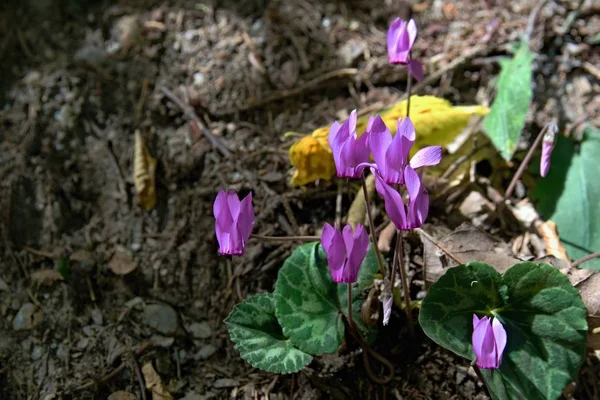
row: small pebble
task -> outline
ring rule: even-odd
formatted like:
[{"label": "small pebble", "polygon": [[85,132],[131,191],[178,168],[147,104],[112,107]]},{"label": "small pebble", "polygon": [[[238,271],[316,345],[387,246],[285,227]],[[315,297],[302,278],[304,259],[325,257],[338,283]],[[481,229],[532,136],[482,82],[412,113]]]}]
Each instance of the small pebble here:
[{"label": "small pebble", "polygon": [[237,380],[228,378],[220,378],[222,379],[218,379],[213,383],[213,387],[220,389],[221,388],[226,388],[239,386],[239,382]]},{"label": "small pebble", "polygon": [[144,323],[148,326],[154,329],[165,336],[171,336],[176,333],[178,326],[178,316],[175,310],[168,305],[160,304],[152,304],[147,306],[144,312]]},{"label": "small pebble", "polygon": [[195,322],[190,325],[188,329],[189,331],[195,339],[205,339],[210,338],[212,334],[212,330],[210,326],[207,322]]},{"label": "small pebble", "polygon": [[217,348],[213,345],[209,344],[202,347],[200,349],[195,355],[194,358],[196,360],[205,360],[211,357],[217,350]]},{"label": "small pebble", "polygon": [[39,346],[35,346],[32,351],[31,354],[31,358],[34,362],[35,361],[41,358],[43,354],[43,347]]}]

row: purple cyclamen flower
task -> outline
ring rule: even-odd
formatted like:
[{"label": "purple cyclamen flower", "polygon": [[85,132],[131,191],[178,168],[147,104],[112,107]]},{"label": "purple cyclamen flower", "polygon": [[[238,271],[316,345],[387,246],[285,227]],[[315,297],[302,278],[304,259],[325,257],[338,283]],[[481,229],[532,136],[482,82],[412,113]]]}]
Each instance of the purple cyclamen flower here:
[{"label": "purple cyclamen flower", "polygon": [[254,212],[252,204],[252,194],[250,193],[240,202],[238,195],[233,191],[228,191],[220,190],[215,200],[213,207],[213,212],[215,219],[215,230],[219,246],[219,254],[240,255],[244,253],[246,243],[251,234],[255,220]]},{"label": "purple cyclamen flower", "polygon": [[388,216],[399,230],[410,230],[422,226],[428,214],[429,206],[429,197],[419,175],[416,172],[409,164],[404,169],[404,182],[406,186],[408,194],[408,207],[404,203],[401,194],[385,181],[376,168],[371,168],[372,173],[376,176],[376,190],[384,199],[385,209]]},{"label": "purple cyclamen flower", "polygon": [[411,49],[417,37],[417,27],[415,22],[412,18],[407,22],[397,17],[391,24],[388,30],[387,37],[387,45],[390,64],[402,64],[406,65],[408,63]]},{"label": "purple cyclamen flower", "polygon": [[476,362],[478,367],[487,369],[498,368],[500,367],[504,350],[507,342],[507,334],[501,322],[496,318],[489,318],[486,316],[480,319],[475,314],[473,317],[473,326],[472,343],[474,352],[476,356]]},{"label": "purple cyclamen flower", "polygon": [[367,129],[369,146],[378,169],[385,182],[392,184],[404,184],[404,169],[408,164],[414,169],[422,167],[436,165],[441,161],[442,153],[442,148],[439,146],[429,146],[419,150],[409,161],[408,159],[410,151],[416,138],[416,134],[414,126],[410,118],[398,119],[396,135],[393,138],[391,133],[380,116],[378,115],[369,119]]},{"label": "purple cyclamen flower", "polygon": [[357,117],[356,110],[353,110],[347,120],[341,126],[336,120],[331,126],[328,138],[328,142],[331,148],[337,172],[337,177],[355,178],[359,178],[364,168],[358,165],[369,161],[368,135],[364,134],[359,137],[356,132],[356,125]]},{"label": "purple cyclamen flower", "polygon": [[543,139],[542,146],[542,151],[540,163],[540,175],[545,178],[550,168],[551,155],[555,145],[555,131],[550,131],[545,134]]},{"label": "purple cyclamen flower", "polygon": [[321,243],[327,255],[328,265],[333,281],[337,283],[351,283],[356,282],[359,270],[368,250],[369,242],[368,233],[362,225],[357,224],[354,233],[350,225],[346,225],[341,232],[337,229],[326,223],[321,236]]}]

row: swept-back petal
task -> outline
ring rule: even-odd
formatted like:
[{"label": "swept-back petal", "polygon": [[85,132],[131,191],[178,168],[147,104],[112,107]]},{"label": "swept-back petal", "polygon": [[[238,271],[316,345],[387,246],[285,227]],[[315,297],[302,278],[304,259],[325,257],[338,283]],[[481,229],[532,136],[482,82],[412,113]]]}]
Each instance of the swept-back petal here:
[{"label": "swept-back petal", "polygon": [[368,133],[369,137],[369,146],[375,162],[379,170],[384,173],[387,169],[386,152],[393,140],[391,133],[379,115],[376,115],[371,121],[371,127]]},{"label": "swept-back petal", "polygon": [[328,266],[334,282],[341,282],[343,277],[346,254],[344,242],[341,232],[327,224],[326,224],[321,237],[321,243],[327,255]]},{"label": "swept-back petal", "polygon": [[416,39],[418,31],[417,32],[417,27],[415,21],[411,18],[408,22],[406,28],[409,38],[409,51],[413,45]]},{"label": "swept-back petal", "polygon": [[413,145],[416,138],[416,134],[414,126],[410,118],[406,117],[407,118],[400,118],[398,119],[396,136],[400,135],[402,152],[398,155],[403,165],[406,165],[408,162],[408,158]]},{"label": "swept-back petal", "polygon": [[252,202],[252,194],[251,192],[241,201],[240,208],[240,213],[238,219],[237,224],[239,228],[241,237],[244,242],[248,240],[252,232],[253,227],[255,222],[255,217]]},{"label": "swept-back petal", "polygon": [[412,59],[407,62],[407,67],[409,72],[418,82],[422,81],[424,77],[424,73],[423,66],[419,61]]},{"label": "swept-back petal", "polygon": [[506,346],[507,340],[507,335],[505,330],[503,326],[500,321],[495,317],[492,322],[492,326],[496,348],[495,352],[496,354],[496,367],[500,367],[502,360],[503,353]]},{"label": "swept-back petal", "polygon": [[384,199],[385,209],[388,216],[393,222],[397,229],[406,229],[406,210],[401,195],[396,190],[386,183],[376,169],[372,168],[371,170],[375,176],[376,180],[376,190]]},{"label": "swept-back petal", "polygon": [[443,151],[441,146],[429,146],[418,150],[411,159],[410,161],[410,165],[414,170],[421,167],[437,165],[441,160]]}]

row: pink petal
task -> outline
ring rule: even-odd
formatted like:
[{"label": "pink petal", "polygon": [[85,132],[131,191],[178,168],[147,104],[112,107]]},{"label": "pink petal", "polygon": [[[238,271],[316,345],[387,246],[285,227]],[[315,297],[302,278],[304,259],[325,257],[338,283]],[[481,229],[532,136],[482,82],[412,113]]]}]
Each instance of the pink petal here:
[{"label": "pink petal", "polygon": [[393,297],[389,294],[388,296],[384,298],[382,302],[383,308],[383,325],[386,326],[388,325],[391,314],[393,301]]},{"label": "pink petal", "polygon": [[408,162],[408,156],[416,138],[416,134],[414,126],[410,118],[406,117],[407,118],[400,118],[398,119],[396,135],[400,135],[401,140],[402,144],[402,152],[398,155],[403,165],[406,165]]},{"label": "pink petal", "polygon": [[240,214],[238,220],[238,225],[240,232],[241,237],[244,243],[248,240],[251,234],[255,221],[255,217],[252,202],[252,193],[250,192],[241,202]]},{"label": "pink petal", "polygon": [[496,349],[493,332],[490,321],[486,321],[484,326],[485,330],[483,336],[483,340],[481,346],[481,357],[477,361],[477,365],[481,368],[497,368],[497,363],[495,349]]},{"label": "pink petal", "polygon": [[500,367],[502,360],[503,353],[506,346],[507,340],[507,335],[505,330],[503,326],[500,321],[496,318],[494,318],[492,323],[492,327],[494,335],[496,346],[496,359],[497,367]]},{"label": "pink petal", "polygon": [[406,28],[409,38],[409,50],[413,48],[412,47],[416,39],[417,35],[417,27],[415,22],[414,19],[410,19],[408,23]]},{"label": "pink petal", "polygon": [[415,78],[418,82],[422,81],[424,77],[424,72],[422,64],[419,61],[412,59],[408,61],[407,66],[409,74]]},{"label": "pink petal", "polygon": [[388,216],[393,222],[397,229],[405,229],[406,225],[406,210],[401,195],[385,182],[377,170],[373,168],[371,170],[376,178],[376,190],[384,199],[385,209]]},{"label": "pink petal", "polygon": [[439,164],[441,160],[443,151],[441,146],[429,146],[419,150],[411,159],[410,162],[411,168],[415,169],[426,166],[431,166]]},{"label": "pink petal", "polygon": [[387,169],[386,156],[386,152],[393,140],[391,133],[379,115],[377,115],[371,120],[372,124],[371,128],[369,131],[369,144],[370,150],[373,155],[373,158],[379,169],[384,175]]},{"label": "pink petal", "polygon": [[355,136],[356,136],[357,113],[357,112],[356,108],[355,110],[351,111],[351,112],[347,121],[348,123],[349,134]]},{"label": "pink petal", "polygon": [[321,243],[327,255],[328,266],[334,282],[341,282],[343,276],[346,253],[344,242],[341,232],[336,229],[334,229],[328,224],[325,225],[321,239]]},{"label": "pink petal", "polygon": [[540,176],[545,177],[549,171],[550,167],[551,155],[554,148],[554,141],[548,141],[544,140],[542,144],[542,152],[540,164]]}]

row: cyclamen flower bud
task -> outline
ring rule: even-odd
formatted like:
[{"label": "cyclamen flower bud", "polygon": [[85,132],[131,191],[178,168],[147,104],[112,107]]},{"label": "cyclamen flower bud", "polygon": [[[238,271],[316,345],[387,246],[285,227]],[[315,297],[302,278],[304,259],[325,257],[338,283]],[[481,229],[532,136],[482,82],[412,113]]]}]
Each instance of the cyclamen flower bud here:
[{"label": "cyclamen flower bud", "polygon": [[476,362],[478,367],[488,369],[499,368],[501,364],[503,354],[507,341],[507,335],[505,329],[497,318],[489,318],[486,316],[480,319],[475,314],[473,317],[473,326],[472,343],[474,352],[476,356]]},{"label": "cyclamen flower bud", "polygon": [[551,155],[555,145],[555,138],[557,129],[556,125],[553,125],[548,128],[546,133],[543,138],[542,146],[542,150],[540,164],[540,176],[545,177],[549,171],[550,167]]},{"label": "cyclamen flower bud", "polygon": [[328,265],[333,281],[337,283],[353,283],[357,281],[358,273],[368,250],[369,242],[368,233],[362,225],[357,224],[354,233],[350,225],[346,225],[342,232],[326,223],[321,236],[321,243],[327,255]]},{"label": "cyclamen flower bud", "polygon": [[238,195],[233,191],[228,191],[220,190],[215,200],[213,207],[213,212],[215,219],[215,230],[219,246],[219,254],[240,255],[244,253],[246,243],[250,236],[254,225],[255,219],[252,203],[252,194],[250,193],[240,202]]}]

